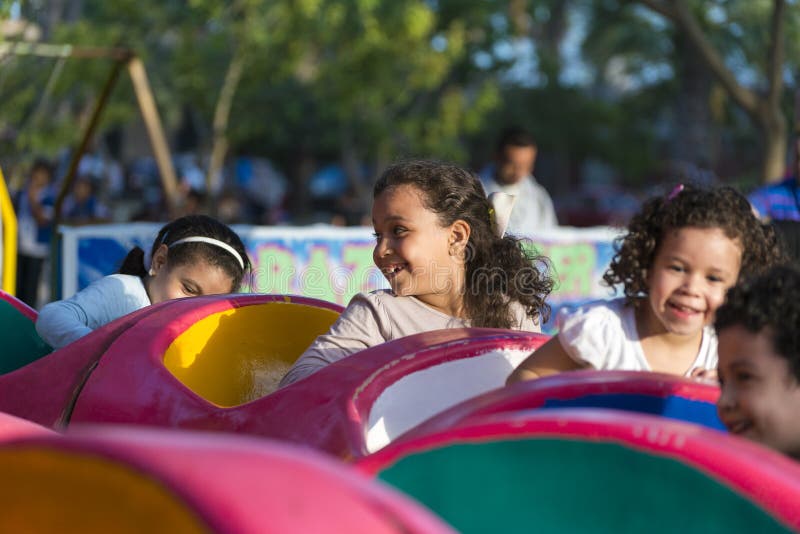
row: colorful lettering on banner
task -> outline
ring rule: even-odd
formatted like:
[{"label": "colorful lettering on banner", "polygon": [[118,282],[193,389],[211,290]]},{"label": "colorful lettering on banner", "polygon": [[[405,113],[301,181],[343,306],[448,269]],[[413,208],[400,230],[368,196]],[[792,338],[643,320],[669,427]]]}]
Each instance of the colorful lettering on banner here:
[{"label": "colorful lettering on banner", "polygon": [[553,245],[542,247],[543,253],[551,259],[558,278],[558,283],[554,291],[554,296],[557,295],[561,300],[578,298],[592,294],[594,280],[596,276],[597,260],[597,251],[595,245],[588,243],[576,243],[578,244]]},{"label": "colorful lettering on banner", "polygon": [[304,295],[332,302],[336,302],[336,293],[331,279],[333,265],[329,261],[330,255],[330,251],[329,247],[321,246],[312,246],[309,255],[309,261],[300,278],[297,282],[302,290]]},{"label": "colorful lettering on banner", "polygon": [[378,288],[387,287],[387,283],[380,271],[375,267],[372,256],[374,244],[373,242],[363,243],[346,243],[343,247],[342,257],[343,259],[343,267],[352,273],[351,279],[352,283],[347,292],[345,300],[339,304],[346,304],[356,294],[360,292],[368,292]]},{"label": "colorful lettering on banner", "polygon": [[[288,228],[237,226],[236,230],[242,237],[253,263],[252,275],[244,290],[261,293],[304,295],[346,305],[356,293],[388,287],[387,283],[372,261],[373,239],[371,229],[318,227]],[[611,296],[611,291],[601,284],[602,275],[613,256],[613,240],[616,232],[606,228],[589,229],[560,229],[538,235],[536,243],[526,242],[525,246],[533,248],[550,258],[559,282],[549,300],[554,308]],[[127,225],[101,225],[77,228],[61,227],[62,245],[61,278],[61,298],[69,297],[95,280],[115,271],[126,253],[135,244],[147,249],[161,224],[131,224]]]},{"label": "colorful lettering on banner", "polygon": [[258,245],[255,254],[251,256],[254,262],[252,274],[251,292],[264,293],[287,294],[292,292],[292,281],[295,277],[296,271],[296,256],[288,247],[278,244],[271,243]]}]

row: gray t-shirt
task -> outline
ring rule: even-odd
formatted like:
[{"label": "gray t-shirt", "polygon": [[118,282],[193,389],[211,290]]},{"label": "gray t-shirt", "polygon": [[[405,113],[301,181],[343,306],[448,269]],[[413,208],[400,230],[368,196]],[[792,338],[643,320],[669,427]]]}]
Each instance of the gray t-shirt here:
[{"label": "gray t-shirt", "polygon": [[[469,327],[468,321],[447,315],[425,304],[414,297],[395,296],[390,290],[381,290],[370,293],[361,293],[354,296],[348,306],[326,334],[319,336],[299,358],[280,382],[281,388],[308,376],[325,366],[357,352],[382,343],[418,333],[440,329]],[[539,332],[540,326],[526,315],[521,305],[514,303],[516,319],[512,329]]]}]

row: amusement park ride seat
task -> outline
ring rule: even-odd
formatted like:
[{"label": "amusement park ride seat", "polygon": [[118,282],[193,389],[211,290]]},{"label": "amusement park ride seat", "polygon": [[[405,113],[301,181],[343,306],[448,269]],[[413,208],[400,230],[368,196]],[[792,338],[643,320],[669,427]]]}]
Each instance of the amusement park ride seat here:
[{"label": "amusement park ride seat", "polygon": [[249,412],[246,408],[273,391],[283,374],[315,337],[327,331],[342,310],[341,306],[311,298],[281,295],[238,294],[209,296],[175,300],[159,304],[154,311],[121,334],[107,349],[80,392],[70,417],[70,422],[113,422],[234,431],[239,430],[248,413],[257,418],[256,412]]},{"label": "amusement park ride seat", "polygon": [[501,386],[515,365],[548,338],[540,334],[494,329],[451,329],[418,334],[367,349],[335,363],[294,384],[273,392],[274,385],[295,358],[336,319],[340,308],[324,301],[276,295],[237,295],[188,299],[170,302],[121,334],[105,353],[83,387],[68,420],[72,423],[134,423],[155,426],[229,431],[300,442],[344,458],[361,457],[433,415],[465,399]]},{"label": "amusement park ride seat", "polygon": [[279,381],[295,361],[318,335],[325,333],[341,312],[341,307],[305,297],[273,296],[256,296],[246,305],[212,313],[195,322],[172,341],[163,354],[163,365],[181,382],[199,396],[219,406],[226,407],[237,406],[262,397],[276,390]]},{"label": "amusement park ride seat", "polygon": [[3,354],[0,358],[0,375],[13,371],[30,363],[51,352],[54,350],[37,335],[35,328],[35,322],[38,314],[34,309],[12,295],[0,290],[0,338],[3,344]]},{"label": "amusement park ride seat", "polygon": [[678,376],[660,373],[633,371],[603,371],[588,370],[558,374],[531,381],[517,383],[504,388],[491,391],[463,402],[417,426],[402,437],[418,436],[454,427],[476,417],[538,409],[565,408],[607,408],[649,414],[693,423],[720,430],[726,429],[717,416],[716,404],[720,391],[718,386]]},{"label": "amusement park ride seat", "polygon": [[41,435],[50,435],[57,434],[53,430],[40,425],[31,421],[0,412],[0,443],[23,437]]},{"label": "amusement park ride seat", "polygon": [[498,414],[471,419],[452,428],[397,441],[355,463],[357,468],[390,484],[424,504],[460,532],[649,532],[788,532],[800,529],[800,464],[752,442],[694,424],[616,410],[563,408]]},{"label": "amusement park ride seat", "polygon": [[358,458],[378,449],[407,430],[459,402],[502,386],[513,367],[547,340],[547,336],[530,332],[493,329],[463,328],[430,331],[401,338],[361,351],[327,366],[313,374],[254,403],[258,408],[259,434],[304,443],[346,459]]},{"label": "amusement park ride seat", "polygon": [[[339,314],[340,307],[323,301],[279,295],[244,295],[221,295],[178,300],[147,307],[118,319],[64,347],[0,377],[0,410],[51,427],[64,427],[74,418],[86,417],[93,422],[115,420],[120,411],[128,414],[122,422],[136,422],[149,419],[139,414],[153,408],[148,395],[158,398],[175,396],[178,413],[184,405],[183,399],[203,404],[211,413],[258,397],[269,392],[285,370],[317,334],[324,332]],[[162,426],[173,426],[164,421],[153,423]]]},{"label": "amusement park ride seat", "polygon": [[117,338],[123,332],[153,311],[156,307],[147,307],[118,319],[62,348],[56,350],[12,371],[0,375],[0,411],[15,415],[35,422],[48,427],[63,427],[69,419],[71,409],[85,381],[107,349]]},{"label": "amusement park ride seat", "polygon": [[241,436],[134,428],[94,427],[77,429],[66,434],[30,436],[10,442],[0,442],[0,470],[3,474],[0,496],[4,508],[0,518],[1,532],[106,532],[289,533],[293,532],[395,534],[453,534],[453,530],[417,503],[389,487],[365,477],[315,451]]}]

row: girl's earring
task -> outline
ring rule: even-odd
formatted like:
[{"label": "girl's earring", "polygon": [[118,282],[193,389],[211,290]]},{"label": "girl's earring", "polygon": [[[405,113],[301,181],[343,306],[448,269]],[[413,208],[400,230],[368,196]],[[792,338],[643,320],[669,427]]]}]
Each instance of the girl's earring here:
[{"label": "girl's earring", "polygon": [[154,276],[155,274],[155,270],[151,267],[149,270],[148,274],[151,276]]}]

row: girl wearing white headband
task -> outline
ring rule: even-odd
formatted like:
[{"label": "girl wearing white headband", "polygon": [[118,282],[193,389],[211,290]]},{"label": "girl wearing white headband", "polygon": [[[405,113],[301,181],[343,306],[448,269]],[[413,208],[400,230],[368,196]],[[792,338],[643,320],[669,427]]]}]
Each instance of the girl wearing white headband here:
[{"label": "girl wearing white headband", "polygon": [[532,254],[515,237],[503,235],[514,198],[507,195],[487,198],[479,180],[473,173],[455,165],[432,161],[411,161],[394,165],[386,170],[375,185],[372,215],[376,241],[372,258],[389,283],[391,289],[356,295],[328,333],[317,338],[285,376],[281,384],[287,385],[311,374],[326,365],[361,350],[394,339],[434,329],[470,326],[538,331],[549,313],[545,300],[553,285],[546,259]]},{"label": "girl wearing white headband", "polygon": [[42,339],[55,348],[61,347],[116,319],[146,306],[177,298],[237,292],[250,265],[245,248],[239,236],[223,223],[205,215],[192,215],[179,218],[162,227],[155,239],[146,264],[144,251],[139,246],[131,250],[123,261],[119,273],[107,276],[94,282],[71,298],[46,305],[37,317],[36,328]]}]

